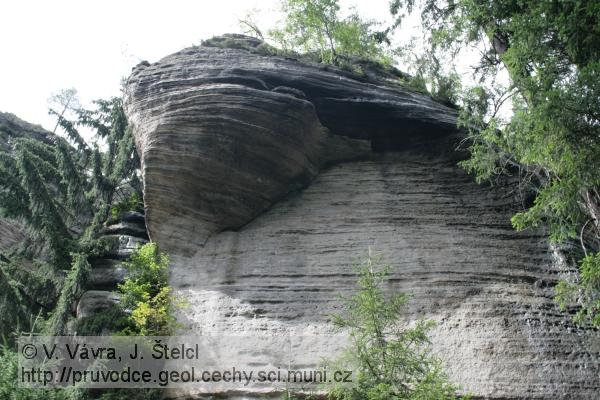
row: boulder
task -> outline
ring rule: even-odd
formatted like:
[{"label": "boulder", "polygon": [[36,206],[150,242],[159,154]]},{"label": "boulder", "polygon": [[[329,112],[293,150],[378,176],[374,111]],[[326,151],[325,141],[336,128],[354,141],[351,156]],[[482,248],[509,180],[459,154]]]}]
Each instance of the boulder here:
[{"label": "boulder", "polygon": [[148,238],[146,228],[144,223],[134,222],[124,220],[112,223],[103,228],[100,233],[106,235],[127,235],[146,239]]},{"label": "boulder", "polygon": [[105,238],[113,243],[113,247],[102,257],[106,259],[126,259],[138,248],[142,246],[149,241],[143,237],[139,237],[126,234],[108,234],[103,237]]},{"label": "boulder", "polygon": [[93,261],[90,275],[86,283],[87,287],[96,289],[103,288],[116,288],[117,284],[123,283],[127,274],[127,269],[123,266],[119,260],[109,259],[101,259]]},{"label": "boulder", "polygon": [[76,314],[77,318],[82,318],[91,316],[115,307],[117,306],[119,300],[119,296],[117,293],[109,291],[93,290],[89,290],[84,292],[78,302]]}]

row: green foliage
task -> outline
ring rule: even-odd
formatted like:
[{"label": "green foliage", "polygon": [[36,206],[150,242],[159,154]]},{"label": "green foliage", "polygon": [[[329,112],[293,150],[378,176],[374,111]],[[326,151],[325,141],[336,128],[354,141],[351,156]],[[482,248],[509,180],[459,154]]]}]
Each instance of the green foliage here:
[{"label": "green foliage", "polygon": [[0,345],[0,364],[2,367],[0,370],[0,398],[4,400],[89,400],[93,399],[102,400],[158,400],[164,397],[161,390],[153,389],[108,389],[99,394],[94,394],[84,390],[73,388],[65,388],[49,389],[37,388],[33,389],[20,387],[17,385],[18,379],[18,354],[11,348],[5,345]]},{"label": "green foliage", "polygon": [[63,267],[71,245],[71,238],[68,231],[67,220],[69,213],[62,204],[64,197],[61,175],[57,165],[55,148],[49,144],[29,138],[19,138],[14,140],[13,154],[0,150],[0,171],[2,172],[0,180],[0,210],[3,217],[26,221],[31,228],[34,236],[45,241],[51,258],[56,265]]},{"label": "green foliage", "polygon": [[[111,205],[117,202],[117,209],[130,207],[133,202],[139,202],[136,193],[139,187],[137,172],[139,160],[135,151],[132,133],[127,123],[120,98],[96,101],[94,109],[88,110],[81,108],[74,99],[74,92],[68,91],[58,101],[62,112],[51,110],[51,114],[58,116],[57,127],[63,127],[68,139],[57,136],[46,142],[13,134],[12,148],[0,151],[0,216],[26,222],[34,241],[42,244],[40,252],[31,255],[54,266],[56,276],[66,276],[63,282],[56,282],[61,291],[60,298],[48,324],[49,333],[65,333],[67,319],[72,313],[72,304],[81,292],[87,275],[87,257],[99,255],[110,246],[99,239],[99,231],[108,216]],[[82,125],[96,130],[96,139],[104,142],[103,150],[96,144],[90,147],[77,131]],[[66,110],[76,119],[72,121],[66,118]]]},{"label": "green foliage", "polygon": [[15,289],[7,277],[4,273],[2,268],[0,268],[0,338],[7,338],[16,330],[20,330],[25,327],[27,322],[26,313],[21,301],[21,297]]},{"label": "green foliage", "polygon": [[[82,252],[78,242],[78,233],[94,224],[103,222],[108,215],[106,206],[125,197],[132,187],[136,190],[139,185],[136,171],[139,166],[131,132],[127,125],[120,98],[95,101],[96,109],[90,110],[69,106],[77,121],[68,121],[61,112],[50,111],[58,117],[58,124],[67,132],[67,136],[76,147],[72,147],[67,140],[60,137],[53,137],[51,143],[29,138],[18,137],[12,141],[13,147],[10,151],[0,150],[0,216],[26,221],[37,241],[45,243],[51,263],[59,270],[67,268],[71,263],[70,253]],[[96,137],[106,142],[107,151],[100,151],[98,147],[90,148],[77,131],[78,126],[87,126],[96,130]]]},{"label": "green foliage", "polygon": [[111,332],[117,332],[125,329],[131,327],[130,317],[120,308],[112,308],[93,315],[77,319],[75,324],[74,331],[81,336],[99,336]]},{"label": "green foliage", "polygon": [[285,51],[297,51],[307,54],[315,54],[320,62],[339,65],[351,63],[353,59],[367,59],[386,63],[390,63],[390,58],[386,55],[378,35],[373,29],[375,25],[373,21],[365,21],[355,12],[345,18],[340,17],[340,8],[338,0],[284,0],[281,5],[286,16],[283,26],[268,33],[270,37]]},{"label": "green foliage", "polygon": [[600,252],[593,254],[589,254],[582,259],[580,263],[580,275],[577,282],[560,281],[556,289],[556,299],[563,310],[566,310],[571,304],[579,304],[580,306],[575,316],[575,320],[579,322],[590,321],[596,326],[600,326]]},{"label": "green foliage", "polygon": [[69,314],[71,315],[74,302],[82,292],[83,287],[91,268],[87,260],[87,256],[83,254],[75,254],[73,257],[73,265],[66,278],[63,285],[58,302],[48,322],[48,331],[56,335],[62,335],[66,334],[66,326]]},{"label": "green foliage", "polygon": [[8,256],[11,257],[0,260],[0,318],[3,322],[0,326],[0,335],[5,335],[5,337],[28,329],[32,314],[51,310],[56,302],[57,286],[62,282],[50,265],[41,262],[35,263],[28,262],[24,257]]},{"label": "green foliage", "polygon": [[159,252],[155,243],[148,243],[135,251],[127,262],[123,264],[128,269],[128,275],[124,283],[119,285],[121,296],[120,305],[124,311],[130,314],[131,327],[124,328],[123,333],[131,335],[152,335],[159,336],[168,334],[175,327],[175,319],[172,313],[174,307],[179,307],[182,303],[173,297],[168,282],[168,274],[169,256],[165,253]]},{"label": "green foliage", "polygon": [[410,44],[396,51],[412,69],[413,76],[409,79],[409,88],[418,92],[430,94],[432,98],[449,106],[453,107],[459,103],[459,98],[462,87],[459,75],[452,69],[448,72],[445,71],[445,66],[441,60],[436,56],[434,50],[426,51],[420,54],[414,50],[419,46],[417,42],[411,42]]},{"label": "green foliage", "polygon": [[125,198],[115,205],[111,207],[110,211],[113,218],[118,218],[123,212],[139,210],[143,205],[142,200],[140,196],[136,191],[129,196]]},{"label": "green foliage", "polygon": [[400,328],[401,315],[409,298],[403,294],[392,294],[388,296],[384,293],[383,288],[390,270],[390,265],[382,265],[380,258],[372,258],[370,254],[368,258],[358,269],[358,293],[344,301],[344,314],[334,316],[334,325],[341,330],[349,330],[351,345],[342,359],[338,362],[353,370],[356,384],[353,388],[334,386],[329,394],[330,398],[347,400],[438,399],[454,399],[458,388],[450,382],[442,368],[441,361],[430,353],[429,346],[428,332],[434,324],[430,321],[419,320],[410,328]]},{"label": "green foliage", "polygon": [[[552,1],[525,2],[506,0],[487,2],[464,0],[449,2],[438,0],[393,0],[391,13],[400,16],[420,5],[424,30],[428,33],[429,48],[426,53],[430,60],[453,59],[464,49],[474,46],[480,50],[481,58],[475,68],[479,85],[465,92],[462,101],[461,124],[470,131],[469,147],[472,157],[461,165],[476,175],[478,181],[497,180],[500,175],[510,174],[519,176],[522,193],[531,193],[534,202],[525,202],[525,208],[511,219],[517,230],[544,227],[553,242],[579,240],[584,250],[600,251],[600,132],[600,7],[598,3],[580,0],[562,2]],[[563,283],[557,288],[562,298],[566,287],[588,294],[590,283],[583,276],[589,261],[586,257],[581,264],[581,279],[577,282]],[[583,296],[579,298],[583,313],[597,324],[600,318],[589,310],[596,310],[594,297]],[[508,73],[508,86],[499,85],[496,77],[503,72]],[[502,109],[512,102],[512,116],[502,116]],[[435,62],[429,62],[431,75],[438,75]]]},{"label": "green foliage", "polygon": [[[66,138],[51,135],[49,140],[2,129],[2,138],[10,145],[0,148],[0,217],[21,221],[27,225],[34,240],[25,253],[15,249],[0,258],[0,317],[4,326],[13,331],[2,330],[3,335],[8,336],[32,327],[28,320],[31,312],[52,310],[45,324],[45,332],[59,336],[68,333],[67,328],[76,301],[83,291],[90,268],[88,258],[101,256],[115,246],[114,240],[101,237],[99,233],[114,204],[117,210],[124,211],[140,206],[138,173],[139,163],[131,131],[127,123],[120,98],[95,101],[95,109],[87,110],[78,105],[75,91],[69,90],[56,97],[60,111],[50,110],[57,118],[57,126],[65,130]],[[90,393],[80,390],[29,390],[16,388],[17,356],[9,347],[1,347],[0,361],[5,367],[0,375],[0,399],[86,399]],[[123,329],[133,326],[129,317],[121,309],[77,321],[78,334],[101,334],[105,328]],[[100,394],[100,399],[158,398],[158,391],[137,391],[111,390]],[[95,139],[103,143],[90,146],[81,136],[78,130],[82,125],[96,131]],[[28,251],[40,243],[42,251]],[[165,288],[157,299],[163,300]]]},{"label": "green foliage", "polygon": [[38,388],[34,389],[22,388],[17,385],[18,379],[18,357],[17,353],[5,345],[0,345],[0,365],[3,365],[0,369],[0,398],[6,400],[83,400],[81,391],[73,389],[42,389]]}]

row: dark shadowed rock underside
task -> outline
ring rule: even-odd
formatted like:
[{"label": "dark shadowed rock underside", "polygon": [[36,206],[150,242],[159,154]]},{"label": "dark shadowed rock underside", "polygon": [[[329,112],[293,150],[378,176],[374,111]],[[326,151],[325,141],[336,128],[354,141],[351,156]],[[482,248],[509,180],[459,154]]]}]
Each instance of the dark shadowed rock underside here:
[{"label": "dark shadowed rock underside", "polygon": [[[178,315],[187,333],[323,333],[331,331],[329,316],[338,306],[337,293],[351,293],[356,278],[350,266],[364,256],[369,246],[393,265],[392,278],[387,290],[413,293],[406,321],[425,316],[439,322],[432,334],[433,348],[441,355],[452,378],[479,397],[500,399],[537,398],[596,398],[600,388],[597,332],[574,327],[553,303],[553,288],[562,267],[553,257],[542,233],[515,233],[508,219],[517,207],[510,187],[477,186],[455,163],[464,156],[454,150],[462,135],[455,130],[456,112],[424,96],[380,80],[367,81],[333,69],[236,49],[200,47],[184,49],[154,64],[137,66],[128,81],[125,104],[142,161],[147,224],[150,237],[172,255],[171,283],[191,304]],[[190,396],[188,392],[176,392],[172,395]]]}]

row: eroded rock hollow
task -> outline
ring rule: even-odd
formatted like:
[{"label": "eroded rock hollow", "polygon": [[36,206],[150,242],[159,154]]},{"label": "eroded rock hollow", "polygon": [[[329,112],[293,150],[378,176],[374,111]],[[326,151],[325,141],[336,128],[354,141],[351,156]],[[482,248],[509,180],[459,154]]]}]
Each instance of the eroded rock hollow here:
[{"label": "eroded rock hollow", "polygon": [[370,246],[394,267],[388,290],[409,292],[414,296],[406,315],[407,321],[421,316],[438,322],[431,339],[452,378],[477,397],[494,399],[541,398],[595,398],[600,387],[597,332],[573,326],[553,302],[553,286],[563,266],[554,258],[542,234],[514,232],[509,220],[517,205],[512,188],[477,185],[456,163],[466,155],[455,150],[463,136],[456,128],[456,112],[422,94],[411,92],[384,74],[357,76],[333,68],[260,53],[260,43],[246,37],[229,37],[228,41],[247,49],[203,46],[185,49],[154,64],[143,63],[135,68],[127,83],[125,105],[142,161],[146,220],[150,237],[172,255],[171,283],[190,303],[178,316],[188,333],[329,332],[329,316],[338,304],[337,295],[354,291],[355,276],[350,266],[364,256]]}]

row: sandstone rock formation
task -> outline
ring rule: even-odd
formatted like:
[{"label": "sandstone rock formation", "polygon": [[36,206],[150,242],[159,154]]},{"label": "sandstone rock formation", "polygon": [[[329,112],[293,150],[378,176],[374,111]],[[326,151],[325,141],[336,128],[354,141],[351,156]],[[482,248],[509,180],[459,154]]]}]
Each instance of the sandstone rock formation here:
[{"label": "sandstone rock formation", "polygon": [[443,358],[449,375],[478,398],[497,399],[595,399],[600,388],[599,335],[593,330],[574,326],[553,302],[553,287],[563,267],[554,260],[542,233],[515,233],[508,219],[518,205],[511,187],[478,186],[455,163],[465,156],[454,149],[462,136],[455,128],[457,113],[421,94],[411,92],[387,78],[365,78],[327,67],[261,54],[259,41],[229,36],[228,41],[250,49],[201,46],[185,49],[151,65],[144,63],[135,68],[127,84],[125,104],[142,162],[147,224],[151,238],[172,255],[171,283],[191,304],[179,316],[189,333],[321,333],[330,331],[329,315],[338,307],[337,293],[348,294],[354,289],[355,276],[350,266],[364,256],[369,246],[393,265],[393,272],[388,290],[410,292],[414,297],[405,319],[430,318],[439,323],[432,334],[433,347]]},{"label": "sandstone rock formation", "polygon": [[144,215],[138,212],[128,211],[120,214],[117,218],[109,220],[102,231],[103,236],[114,243],[113,247],[100,258],[94,258],[90,260],[91,272],[86,284],[87,291],[83,293],[77,304],[76,314],[77,318],[89,317],[93,315],[116,307],[119,300],[119,295],[116,291],[117,285],[124,282],[127,272],[122,262],[128,258],[136,248],[148,242],[144,219]]},{"label": "sandstone rock formation", "polygon": [[[432,101],[429,97],[396,88],[362,83],[321,66],[306,65],[287,59],[260,56],[241,50],[202,47],[183,50],[152,66],[141,63],[129,79],[125,105],[130,122],[135,126],[137,146],[141,156],[145,180],[167,183],[145,186],[147,220],[151,237],[169,248],[177,247],[193,251],[199,243],[188,244],[188,231],[196,232],[195,238],[204,240],[213,233],[226,229],[237,229],[265,210],[289,192],[307,185],[321,167],[338,161],[356,158],[370,153],[369,146],[356,140],[369,140],[374,149],[384,148],[388,142],[402,147],[455,129],[456,117],[454,111]],[[178,194],[176,209],[172,209],[174,192]],[[325,128],[335,135],[327,134]]]}]

